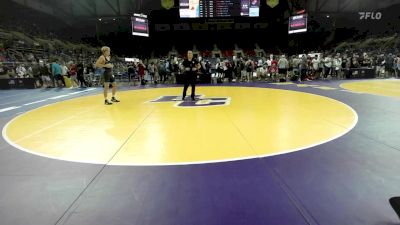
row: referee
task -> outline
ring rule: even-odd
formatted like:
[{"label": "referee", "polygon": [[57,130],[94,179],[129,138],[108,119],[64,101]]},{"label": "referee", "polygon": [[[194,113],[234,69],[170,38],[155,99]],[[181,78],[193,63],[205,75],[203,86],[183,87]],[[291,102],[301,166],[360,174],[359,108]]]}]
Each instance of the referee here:
[{"label": "referee", "polygon": [[192,51],[189,50],[187,53],[187,57],[188,58],[183,61],[182,65],[184,72],[184,86],[182,99],[184,102],[186,95],[187,90],[189,86],[190,84],[191,86],[191,98],[194,102],[195,98],[195,86],[197,78],[197,73],[200,66],[196,59],[193,59],[193,55]]}]

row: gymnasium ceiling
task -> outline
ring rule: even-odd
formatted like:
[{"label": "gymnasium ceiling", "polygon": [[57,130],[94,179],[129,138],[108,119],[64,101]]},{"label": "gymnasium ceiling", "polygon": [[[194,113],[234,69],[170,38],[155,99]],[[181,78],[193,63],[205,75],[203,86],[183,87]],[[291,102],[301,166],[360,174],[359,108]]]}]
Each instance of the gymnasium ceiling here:
[{"label": "gymnasium ceiling", "polygon": [[[149,14],[151,10],[161,9],[161,0],[56,0],[11,0],[18,3],[55,16],[69,20],[89,18],[124,17],[136,12]],[[400,4],[400,0],[289,0],[292,2],[301,2],[302,5],[307,4],[306,8],[308,12],[325,12],[329,13],[340,12],[348,12],[371,11],[378,9],[387,7],[396,4]],[[177,5],[178,0],[175,0],[175,5]]]}]

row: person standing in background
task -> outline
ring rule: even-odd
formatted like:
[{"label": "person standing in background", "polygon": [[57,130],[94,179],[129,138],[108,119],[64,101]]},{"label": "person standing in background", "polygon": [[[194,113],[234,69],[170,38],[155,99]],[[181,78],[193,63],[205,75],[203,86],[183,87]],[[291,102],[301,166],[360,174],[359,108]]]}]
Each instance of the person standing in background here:
[{"label": "person standing in background", "polygon": [[[57,62],[55,59],[54,61],[51,65],[51,73],[53,78],[52,79],[54,85],[54,87],[57,82],[57,86],[59,86],[62,84],[64,88],[66,85],[64,79],[62,76],[62,71],[61,67]],[[61,81],[61,84],[60,83],[59,81]]]},{"label": "person standing in background", "polygon": [[85,79],[84,78],[84,64],[81,62],[79,62],[76,66],[76,71],[77,77],[76,75],[77,81],[78,81],[81,88],[85,88],[89,86],[88,85]]},{"label": "person standing in background", "polygon": [[194,102],[195,98],[195,86],[197,78],[197,73],[200,67],[200,66],[196,59],[193,58],[193,54],[192,51],[188,51],[187,54],[187,58],[183,61],[182,65],[184,73],[185,80],[184,85],[182,100],[185,100],[187,90],[189,86],[190,84],[191,86],[191,98]]},{"label": "person standing in background", "polygon": [[[117,89],[116,85],[115,80],[113,77],[112,71],[113,65],[111,61],[110,51],[110,47],[105,46],[101,48],[102,55],[98,58],[98,59],[96,63],[96,68],[104,68],[103,76],[104,84],[104,94],[105,102],[103,102],[107,105],[111,105],[113,101],[114,102],[121,102],[115,98],[116,90]],[[113,84],[112,85],[112,95],[111,102],[109,101],[107,97],[108,97],[109,83]]]}]

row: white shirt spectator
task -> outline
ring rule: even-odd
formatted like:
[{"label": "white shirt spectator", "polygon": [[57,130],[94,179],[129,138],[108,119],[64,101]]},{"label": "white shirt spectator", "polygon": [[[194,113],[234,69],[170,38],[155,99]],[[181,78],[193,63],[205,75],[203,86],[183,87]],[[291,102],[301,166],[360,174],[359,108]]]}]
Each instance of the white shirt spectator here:
[{"label": "white shirt spectator", "polygon": [[263,60],[261,59],[259,59],[257,63],[257,67],[262,67],[263,63]]},{"label": "white shirt spectator", "polygon": [[16,72],[18,76],[18,77],[23,78],[25,75],[27,71],[26,70],[24,66],[22,65],[21,65],[16,68]]},{"label": "white shirt spectator", "polygon": [[396,58],[396,67],[399,71],[400,70],[400,56]]},{"label": "white shirt spectator", "polygon": [[325,67],[330,68],[332,67],[332,60],[328,55],[326,58],[325,56],[324,63]]},{"label": "white shirt spectator", "polygon": [[286,58],[284,57],[283,57],[279,59],[278,64],[278,68],[281,69],[287,69],[289,66],[289,64]]},{"label": "white shirt spectator", "polygon": [[272,63],[272,60],[268,59],[266,62],[268,67],[270,67]]},{"label": "white shirt spectator", "polygon": [[294,70],[295,69],[299,69],[300,61],[300,59],[296,57],[294,57],[292,61],[293,65]]},{"label": "white shirt spectator", "polygon": [[68,67],[65,65],[64,65],[61,67],[62,71],[62,75],[65,76],[67,75],[68,71]]},{"label": "white shirt spectator", "polygon": [[341,67],[342,62],[341,58],[334,58],[333,61],[333,66],[335,70],[339,70]]},{"label": "white shirt spectator", "polygon": [[319,65],[320,61],[318,58],[314,58],[312,61],[313,68],[314,70],[318,70],[319,69]]},{"label": "white shirt spectator", "polygon": [[149,68],[149,72],[152,74],[156,73],[155,72],[155,65],[154,64],[150,64],[148,70]]},{"label": "white shirt spectator", "polygon": [[33,75],[33,70],[31,66],[30,65],[27,71],[26,76],[27,77],[32,77]]}]

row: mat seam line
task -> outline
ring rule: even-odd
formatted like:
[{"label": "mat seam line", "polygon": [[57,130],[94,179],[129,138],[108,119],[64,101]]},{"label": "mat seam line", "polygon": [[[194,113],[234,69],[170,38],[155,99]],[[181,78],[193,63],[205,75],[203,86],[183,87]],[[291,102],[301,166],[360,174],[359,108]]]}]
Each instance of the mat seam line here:
[{"label": "mat seam line", "polygon": [[400,148],[398,148],[394,146],[389,145],[372,137],[368,136],[368,135],[361,132],[355,131],[356,134],[365,138],[372,140],[372,141],[385,146],[391,149],[396,151],[400,151]]},{"label": "mat seam line", "polygon": [[231,123],[239,133],[240,135],[245,141],[249,146],[254,154],[258,156],[256,157],[259,158],[259,155],[251,144],[245,136],[238,127],[233,121],[230,117],[227,111],[225,109],[223,110],[227,117]]},{"label": "mat seam line", "polygon": [[[286,183],[276,170],[276,169],[268,167],[270,171],[273,175],[277,181],[279,186],[286,195],[290,201],[296,208],[300,214],[304,219],[306,223],[310,225],[319,224],[312,214],[309,211],[302,202]],[[263,163],[267,164],[264,162],[263,162]]]},{"label": "mat seam line", "polygon": [[64,217],[68,218],[72,215],[73,211],[69,214],[71,215],[67,215],[68,211],[73,208],[73,207],[83,195],[89,188],[100,175],[108,165],[119,152],[122,148],[136,132],[139,128],[149,116],[153,113],[155,109],[153,109],[141,122],[137,127],[128,137],[125,141],[117,150],[109,160],[103,165],[99,171],[91,180],[87,185],[75,199],[60,217],[55,223],[55,225],[59,224]]}]

